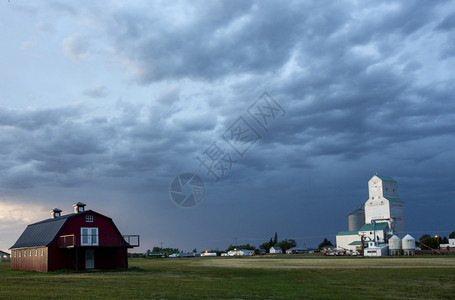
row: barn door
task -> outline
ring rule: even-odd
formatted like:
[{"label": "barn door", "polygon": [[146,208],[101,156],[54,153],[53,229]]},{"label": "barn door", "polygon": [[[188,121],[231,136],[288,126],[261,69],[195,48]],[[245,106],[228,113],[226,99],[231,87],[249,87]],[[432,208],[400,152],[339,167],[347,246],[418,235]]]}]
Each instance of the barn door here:
[{"label": "barn door", "polygon": [[85,256],[86,257],[85,262],[85,268],[88,269],[93,269],[94,267],[94,250],[92,249],[86,249]]}]

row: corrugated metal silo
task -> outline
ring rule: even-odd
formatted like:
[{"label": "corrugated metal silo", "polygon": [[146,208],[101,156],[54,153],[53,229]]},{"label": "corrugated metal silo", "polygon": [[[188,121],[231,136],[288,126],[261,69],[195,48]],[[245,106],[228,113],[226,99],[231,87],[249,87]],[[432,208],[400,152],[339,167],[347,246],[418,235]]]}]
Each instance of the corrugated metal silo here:
[{"label": "corrugated metal silo", "polygon": [[392,255],[401,255],[402,241],[398,236],[394,235],[389,239],[389,254]]},{"label": "corrugated metal silo", "polygon": [[358,208],[358,209],[348,215],[348,230],[351,231],[356,231],[360,229],[365,223],[365,214],[363,209],[362,208]]},{"label": "corrugated metal silo", "polygon": [[404,255],[415,255],[415,239],[411,236],[408,233],[402,240],[402,244]]}]

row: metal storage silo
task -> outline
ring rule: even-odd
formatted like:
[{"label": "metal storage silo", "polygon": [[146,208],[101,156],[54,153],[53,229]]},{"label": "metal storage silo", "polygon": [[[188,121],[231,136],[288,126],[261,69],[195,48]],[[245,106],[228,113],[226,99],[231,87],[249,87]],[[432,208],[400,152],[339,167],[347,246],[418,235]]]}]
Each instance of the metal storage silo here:
[{"label": "metal storage silo", "polygon": [[404,255],[415,255],[415,239],[411,236],[408,233],[402,240],[402,244]]},{"label": "metal storage silo", "polygon": [[394,235],[389,239],[389,254],[392,255],[400,255],[401,253],[402,241],[398,236]]},{"label": "metal storage silo", "polygon": [[363,209],[362,208],[358,208],[358,209],[349,214],[348,213],[347,219],[348,217],[348,230],[351,231],[356,231],[360,229],[365,223],[365,214]]}]

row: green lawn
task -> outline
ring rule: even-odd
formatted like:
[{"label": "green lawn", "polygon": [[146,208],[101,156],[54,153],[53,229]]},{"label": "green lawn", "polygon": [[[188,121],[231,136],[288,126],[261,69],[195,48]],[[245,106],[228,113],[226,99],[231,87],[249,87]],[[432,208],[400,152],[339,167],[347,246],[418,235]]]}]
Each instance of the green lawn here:
[{"label": "green lawn", "polygon": [[223,258],[159,259],[148,260],[142,259],[130,259],[130,271],[96,271],[75,273],[68,271],[45,273],[10,271],[10,263],[0,263],[0,299],[81,299],[85,298],[92,299],[218,299],[222,298],[237,299],[290,299],[294,298],[333,299],[442,299],[453,299],[455,292],[455,257],[399,257],[377,258],[353,258],[285,256],[281,257]]}]

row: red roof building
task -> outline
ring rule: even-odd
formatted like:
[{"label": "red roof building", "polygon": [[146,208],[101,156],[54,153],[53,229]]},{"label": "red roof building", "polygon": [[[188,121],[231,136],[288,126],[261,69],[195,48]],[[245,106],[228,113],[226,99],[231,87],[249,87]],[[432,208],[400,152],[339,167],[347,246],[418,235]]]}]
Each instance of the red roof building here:
[{"label": "red roof building", "polygon": [[110,217],[108,217],[91,210],[85,210],[85,204],[79,202],[74,205],[74,213],[61,216],[61,210],[56,208],[51,211],[51,218],[29,225],[11,248],[11,268],[15,270],[27,270],[44,272],[62,269],[72,269],[77,270],[123,268],[128,268],[127,253],[128,248],[139,246],[139,236],[122,236]]}]

